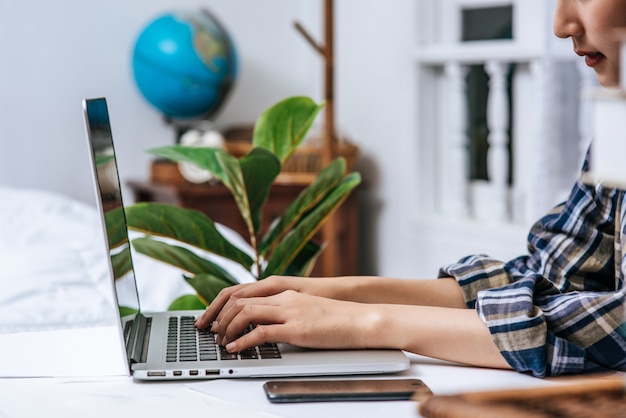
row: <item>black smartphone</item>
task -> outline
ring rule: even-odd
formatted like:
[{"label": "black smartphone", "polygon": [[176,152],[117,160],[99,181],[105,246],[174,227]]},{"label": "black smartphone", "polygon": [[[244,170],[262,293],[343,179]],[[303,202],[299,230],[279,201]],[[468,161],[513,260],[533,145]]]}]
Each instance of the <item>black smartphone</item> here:
[{"label": "black smartphone", "polygon": [[433,395],[430,390],[420,379],[356,379],[352,380],[300,380],[268,381],[262,386],[269,400],[274,403],[305,402],[352,401],[410,400],[417,392],[424,395]]}]

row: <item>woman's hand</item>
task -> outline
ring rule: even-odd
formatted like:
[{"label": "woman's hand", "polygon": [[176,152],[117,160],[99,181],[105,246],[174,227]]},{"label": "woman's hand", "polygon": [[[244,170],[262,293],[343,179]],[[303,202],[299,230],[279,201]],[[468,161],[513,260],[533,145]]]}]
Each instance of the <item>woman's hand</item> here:
[{"label": "woman's hand", "polygon": [[[228,352],[238,352],[250,347],[267,342],[283,343],[312,348],[364,348],[371,345],[369,340],[374,329],[371,324],[376,321],[367,320],[375,311],[369,306],[357,303],[341,301],[305,294],[290,289],[270,296],[256,297],[242,297],[230,300],[220,312],[211,329],[218,334],[218,343],[225,345]],[[251,323],[256,324],[255,328],[247,334],[239,336]]]},{"label": "woman's hand", "polygon": [[[482,367],[511,368],[494,343],[489,329],[474,310],[442,307],[401,305],[395,304],[373,304],[343,301],[308,295],[288,290],[281,293],[266,297],[239,299],[225,306],[212,327],[219,337],[219,343],[225,345],[228,352],[238,352],[266,342],[285,343],[307,348],[334,349],[388,348],[405,350],[418,354]],[[252,323],[257,325],[245,335],[239,336]]]},{"label": "woman's hand", "polygon": [[[229,352],[238,352],[266,342],[285,343],[308,348],[391,348],[404,350],[427,356],[484,367],[510,368],[493,342],[489,329],[474,310],[466,308],[458,284],[453,279],[425,280],[414,280],[352,277],[348,278],[308,278],[275,276],[256,283],[235,286],[224,289],[196,322],[196,327],[205,328],[211,325],[211,331],[218,333],[218,343],[225,345]],[[247,334],[239,336],[251,324],[256,324],[255,328]],[[359,284],[365,280],[365,287]]]},{"label": "woman's hand", "polygon": [[320,296],[333,297],[333,284],[336,280],[325,278],[311,278],[279,276],[272,276],[258,282],[233,286],[223,289],[209,306],[204,314],[196,320],[196,327],[201,329],[209,326],[217,318],[219,314],[227,304],[231,304],[240,299],[270,296],[278,294],[288,290],[292,290],[301,293]]},{"label": "woman's hand", "polygon": [[418,280],[396,279],[377,277],[354,276],[330,278],[291,277],[285,276],[272,276],[261,281],[249,284],[237,285],[223,289],[209,306],[206,311],[196,322],[197,328],[206,328],[215,320],[223,309],[229,304],[241,299],[276,295],[285,291],[290,290],[308,295],[320,296],[331,299],[373,304],[389,304],[422,305],[461,308],[466,307],[460,288],[454,279]]}]

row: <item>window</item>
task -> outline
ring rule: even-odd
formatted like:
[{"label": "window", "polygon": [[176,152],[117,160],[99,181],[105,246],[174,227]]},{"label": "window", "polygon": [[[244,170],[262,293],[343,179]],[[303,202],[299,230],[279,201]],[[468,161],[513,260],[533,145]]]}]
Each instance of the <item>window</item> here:
[{"label": "window", "polygon": [[461,10],[462,20],[462,41],[468,41],[495,40],[504,39],[512,39],[513,27],[513,6],[498,6],[500,7],[477,8],[464,8]]}]

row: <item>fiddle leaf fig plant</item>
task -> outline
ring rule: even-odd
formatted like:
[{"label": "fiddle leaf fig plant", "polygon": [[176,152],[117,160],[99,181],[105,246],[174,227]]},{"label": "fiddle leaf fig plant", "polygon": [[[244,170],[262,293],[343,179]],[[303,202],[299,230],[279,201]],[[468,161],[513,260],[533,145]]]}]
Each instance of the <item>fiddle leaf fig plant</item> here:
[{"label": "fiddle leaf fig plant", "polygon": [[177,162],[191,163],[210,172],[229,189],[247,227],[250,248],[242,248],[225,236],[210,218],[201,212],[161,203],[145,202],[135,204],[125,209],[129,228],[142,234],[131,242],[137,252],[181,269],[185,280],[195,291],[197,295],[186,295],[173,302],[169,309],[196,309],[211,302],[221,289],[240,282],[223,267],[222,259],[241,265],[257,281],[276,274],[300,276],[308,276],[324,247],[311,240],[327,218],[339,207],[361,180],[359,173],[346,173],[346,161],[340,156],[319,172],[313,182],[300,193],[277,220],[262,235],[261,224],[262,214],[270,189],[280,172],[283,165],[302,143],[319,112],[324,107],[307,97],[295,96],[278,102],[262,113],[255,124],[251,149],[247,155],[237,158],[222,149],[176,145],[149,149],[150,154]]}]

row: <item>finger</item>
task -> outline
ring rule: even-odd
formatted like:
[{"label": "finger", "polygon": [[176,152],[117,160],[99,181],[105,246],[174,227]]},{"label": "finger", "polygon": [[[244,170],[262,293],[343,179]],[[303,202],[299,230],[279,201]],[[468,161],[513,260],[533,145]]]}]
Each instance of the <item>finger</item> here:
[{"label": "finger", "polygon": [[196,319],[195,324],[196,327],[201,329],[206,328],[217,318],[217,316],[231,297],[232,294],[237,292],[240,289],[249,285],[247,283],[242,285],[237,285],[222,289],[215,298],[209,305],[204,313]]},{"label": "finger", "polygon": [[248,328],[250,324],[254,324],[258,326],[262,325],[281,324],[285,322],[284,308],[276,306],[261,304],[246,304],[241,310],[225,327],[224,333],[220,334],[221,340],[221,344],[225,345],[241,337],[242,332]]},{"label": "finger", "polygon": [[[280,280],[268,278],[262,281],[251,284],[247,286],[242,286],[231,293],[229,299],[221,307],[217,315],[214,319],[220,324],[227,324],[238,311],[242,307],[239,305],[241,300],[245,300],[251,298],[260,298],[273,296],[284,291],[284,283]],[[214,331],[219,333],[217,327]]]},{"label": "finger", "polygon": [[[266,297],[246,298],[231,298],[231,301],[222,310],[217,318],[212,331],[218,334],[219,344],[225,344],[224,336],[229,341],[237,336],[251,323],[255,323],[261,318],[252,318],[253,315],[257,315],[252,306],[277,305],[276,296],[270,296]],[[237,318],[235,324],[237,331],[232,331],[231,324]],[[247,322],[241,318],[248,317]]]},{"label": "finger", "polygon": [[[240,351],[250,347],[268,342],[276,343],[281,342],[287,342],[286,338],[290,337],[289,333],[284,331],[286,327],[287,320],[284,309],[280,306],[266,305],[247,305],[231,322],[228,326],[222,342],[227,346],[227,351]],[[243,335],[241,332],[248,328],[251,323],[256,325],[253,329]]]},{"label": "finger", "polygon": [[284,324],[270,324],[266,325],[258,325],[250,332],[241,336],[237,339],[231,342],[226,345],[226,350],[231,353],[238,352],[267,343],[289,343],[289,331],[287,330],[288,326]]}]

